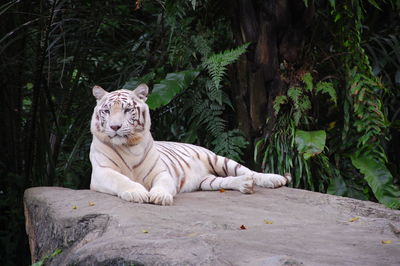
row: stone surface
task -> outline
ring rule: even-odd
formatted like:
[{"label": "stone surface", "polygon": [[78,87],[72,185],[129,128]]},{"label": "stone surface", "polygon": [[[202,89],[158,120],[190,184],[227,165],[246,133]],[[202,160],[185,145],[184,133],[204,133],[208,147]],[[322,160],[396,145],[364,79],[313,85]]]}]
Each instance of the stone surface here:
[{"label": "stone surface", "polygon": [[[161,206],[130,203],[113,196],[87,190],[75,190],[53,187],[29,188],[25,193],[26,230],[29,236],[33,262],[51,253],[59,247],[63,251],[49,260],[47,265],[400,265],[400,211],[390,210],[379,204],[289,188],[271,189],[256,188],[256,194],[246,195],[234,191],[216,192],[199,192],[179,194],[176,198],[173,206]],[[382,244],[389,239],[392,244]]]}]

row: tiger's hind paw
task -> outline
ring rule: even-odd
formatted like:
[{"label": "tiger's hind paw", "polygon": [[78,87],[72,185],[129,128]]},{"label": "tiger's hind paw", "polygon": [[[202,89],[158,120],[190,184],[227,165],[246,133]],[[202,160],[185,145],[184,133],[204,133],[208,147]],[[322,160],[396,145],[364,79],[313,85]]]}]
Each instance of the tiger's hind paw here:
[{"label": "tiger's hind paw", "polygon": [[255,173],[253,176],[254,181],[257,186],[259,186],[269,188],[277,188],[285,185],[291,182],[291,175],[287,173],[283,176],[275,174],[269,174]]},{"label": "tiger's hind paw", "polygon": [[168,192],[164,189],[159,187],[153,187],[150,191],[150,201],[148,202],[153,203],[159,205],[172,205],[173,203],[173,196]]}]

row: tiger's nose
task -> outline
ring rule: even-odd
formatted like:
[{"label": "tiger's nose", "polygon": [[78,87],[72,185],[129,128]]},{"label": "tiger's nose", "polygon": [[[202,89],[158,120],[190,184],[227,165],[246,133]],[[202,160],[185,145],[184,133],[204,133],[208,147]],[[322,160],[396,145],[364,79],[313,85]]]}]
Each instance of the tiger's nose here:
[{"label": "tiger's nose", "polygon": [[121,125],[112,125],[109,127],[115,131],[118,131],[121,127]]}]

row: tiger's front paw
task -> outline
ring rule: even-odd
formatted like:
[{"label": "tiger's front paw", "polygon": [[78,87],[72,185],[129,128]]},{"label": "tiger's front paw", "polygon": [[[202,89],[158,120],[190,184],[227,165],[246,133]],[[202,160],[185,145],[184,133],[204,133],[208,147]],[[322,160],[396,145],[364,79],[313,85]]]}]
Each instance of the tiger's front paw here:
[{"label": "tiger's front paw", "polygon": [[118,196],[124,200],[132,202],[141,203],[145,203],[149,202],[149,192],[142,186],[137,186],[137,187],[126,190],[118,194]]},{"label": "tiger's front paw", "polygon": [[172,205],[173,203],[173,196],[169,192],[164,189],[160,187],[153,187],[150,191],[150,201],[148,202],[153,203],[159,205]]},{"label": "tiger's front paw", "polygon": [[254,193],[254,181],[252,177],[250,176],[243,176],[239,178],[239,181],[238,188],[240,192],[246,194],[250,194]]}]

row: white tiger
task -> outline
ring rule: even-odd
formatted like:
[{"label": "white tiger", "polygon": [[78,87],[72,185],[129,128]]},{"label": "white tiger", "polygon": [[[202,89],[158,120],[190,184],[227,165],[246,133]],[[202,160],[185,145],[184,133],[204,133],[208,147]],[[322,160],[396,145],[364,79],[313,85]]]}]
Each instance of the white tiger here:
[{"label": "white tiger", "polygon": [[97,104],[94,110],[91,122],[91,130],[93,137],[90,150],[90,160],[92,164],[92,171],[90,189],[101,192],[115,195],[127,201],[142,203],[147,202],[162,205],[172,205],[174,196],[179,192],[189,192],[199,190],[212,190],[227,189],[238,190],[243,193],[253,193],[253,184],[264,187],[274,188],[282,186],[292,181],[290,175],[263,174],[252,171],[238,163],[227,158],[219,156],[204,148],[195,145],[171,142],[154,141],[150,132],[151,121],[148,107],[146,103],[148,88],[146,84],[141,84],[134,91],[124,90],[119,90],[108,93],[99,86],[93,87],[93,94],[97,100]]}]

